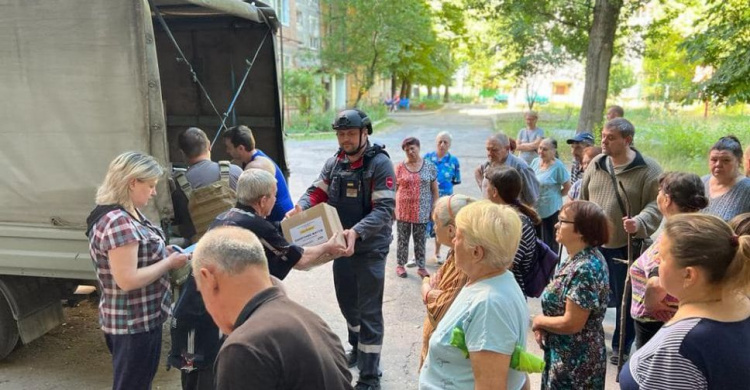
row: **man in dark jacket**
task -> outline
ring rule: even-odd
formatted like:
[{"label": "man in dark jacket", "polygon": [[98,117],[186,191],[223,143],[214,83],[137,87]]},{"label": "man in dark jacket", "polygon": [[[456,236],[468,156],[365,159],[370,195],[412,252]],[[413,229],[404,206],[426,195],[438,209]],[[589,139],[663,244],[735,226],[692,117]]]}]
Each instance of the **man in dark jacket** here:
[{"label": "man in dark jacket", "polygon": [[334,260],[333,271],[336,294],[340,309],[347,322],[349,342],[353,348],[348,357],[350,366],[358,365],[360,375],[356,389],[380,389],[380,377],[379,364],[384,330],[383,325],[382,305],[385,273],[385,264],[392,238],[392,227],[395,202],[395,175],[393,165],[383,146],[370,144],[368,138],[372,131],[371,121],[364,112],[357,110],[344,110],[337,115],[332,126],[336,132],[340,150],[326,161],[318,178],[302,197],[288,216],[324,202],[336,208],[342,223],[347,244],[346,255]]},{"label": "man in dark jacket", "polygon": [[270,277],[263,247],[258,237],[246,229],[235,227],[218,227],[208,232],[197,245],[192,266],[197,286],[203,298],[207,310],[221,331],[228,335],[216,358],[216,387],[223,390],[248,389],[329,390],[350,390],[352,377],[347,367],[343,348],[339,339],[319,316],[289,299],[280,288],[274,286]]}]

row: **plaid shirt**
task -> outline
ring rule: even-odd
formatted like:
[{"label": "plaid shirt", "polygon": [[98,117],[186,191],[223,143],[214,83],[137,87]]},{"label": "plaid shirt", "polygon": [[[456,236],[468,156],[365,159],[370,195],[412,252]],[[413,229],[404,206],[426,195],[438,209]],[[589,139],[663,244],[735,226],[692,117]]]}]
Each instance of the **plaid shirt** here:
[{"label": "plaid shirt", "polygon": [[117,335],[141,333],[160,328],[169,315],[171,298],[169,278],[167,273],[147,286],[127,292],[122,290],[116,283],[112,275],[109,260],[109,251],[135,242],[138,242],[137,268],[142,268],[162,260],[167,256],[164,235],[160,228],[155,226],[139,213],[141,223],[120,209],[111,211],[100,218],[94,226],[90,236],[90,252],[96,271],[101,293],[99,308],[99,318],[102,330],[106,333]]}]

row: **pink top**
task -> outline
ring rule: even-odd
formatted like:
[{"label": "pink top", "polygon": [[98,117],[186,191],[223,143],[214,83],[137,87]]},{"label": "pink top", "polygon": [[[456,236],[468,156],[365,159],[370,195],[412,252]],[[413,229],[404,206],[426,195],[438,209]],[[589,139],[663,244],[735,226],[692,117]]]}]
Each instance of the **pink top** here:
[{"label": "pink top", "polygon": [[419,170],[415,172],[409,171],[403,162],[399,163],[395,169],[397,185],[396,198],[396,219],[399,221],[413,223],[425,223],[429,222],[432,209],[433,200],[431,188],[431,183],[437,180],[437,171],[435,165],[423,158],[423,163]]},{"label": "pink top", "polygon": [[[642,322],[656,322],[660,320],[654,318],[644,305],[644,296],[649,273],[658,266],[660,258],[658,249],[661,236],[659,236],[654,242],[633,264],[630,269],[630,273],[632,285],[632,297],[631,314],[633,318]],[[665,303],[672,307],[677,307],[679,301],[668,294],[665,299]]]}]

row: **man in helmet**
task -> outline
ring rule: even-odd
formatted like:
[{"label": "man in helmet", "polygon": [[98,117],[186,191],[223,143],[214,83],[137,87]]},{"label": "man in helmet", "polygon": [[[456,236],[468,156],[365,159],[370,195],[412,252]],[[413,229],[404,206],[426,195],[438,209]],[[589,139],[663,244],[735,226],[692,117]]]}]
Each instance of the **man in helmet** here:
[{"label": "man in helmet", "polygon": [[353,349],[347,356],[350,367],[357,365],[360,374],[356,389],[379,389],[379,363],[383,337],[383,323],[382,306],[386,259],[392,239],[392,227],[395,202],[395,175],[393,165],[383,146],[370,143],[368,138],[372,131],[371,121],[362,110],[350,109],[338,113],[331,127],[336,131],[339,146],[338,152],[326,161],[319,177],[300,199],[294,209],[286,215],[291,215],[320,203],[326,202],[336,208],[342,223],[347,243],[346,256],[334,260],[333,271],[335,288],[340,309],[347,322],[349,342]]}]

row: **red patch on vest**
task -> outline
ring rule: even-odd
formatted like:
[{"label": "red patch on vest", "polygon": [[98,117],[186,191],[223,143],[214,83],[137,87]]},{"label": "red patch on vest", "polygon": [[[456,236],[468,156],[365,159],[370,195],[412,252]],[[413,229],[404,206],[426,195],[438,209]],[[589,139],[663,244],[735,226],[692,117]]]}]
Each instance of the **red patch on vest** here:
[{"label": "red patch on vest", "polygon": [[393,179],[392,177],[387,177],[386,180],[385,184],[388,189],[393,189],[394,184]]}]

